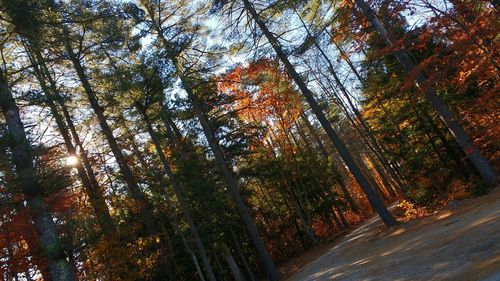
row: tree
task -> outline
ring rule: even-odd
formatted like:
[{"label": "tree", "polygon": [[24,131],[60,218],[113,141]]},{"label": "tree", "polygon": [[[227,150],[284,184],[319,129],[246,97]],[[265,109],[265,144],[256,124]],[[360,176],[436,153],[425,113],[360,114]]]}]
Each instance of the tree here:
[{"label": "tree", "polygon": [[42,191],[39,187],[39,181],[33,166],[33,157],[31,153],[29,143],[24,130],[24,126],[20,117],[19,110],[12,95],[8,85],[5,70],[0,70],[0,104],[7,126],[10,138],[9,143],[13,161],[21,191],[24,195],[29,212],[33,221],[39,237],[40,244],[46,257],[53,281],[64,280],[75,280],[74,274],[71,266],[66,259],[66,255],[61,244],[56,226],[45,202],[42,196]]},{"label": "tree", "polygon": [[[462,149],[468,156],[478,172],[480,173],[485,182],[492,184],[498,180],[498,176],[495,170],[481,154],[476,147],[470,138],[460,125],[453,113],[448,108],[442,100],[436,93],[435,89],[428,80],[415,66],[410,56],[406,50],[398,50],[395,55],[407,73],[415,78],[417,85],[425,95],[427,99],[437,112],[442,120],[446,125]],[[355,0],[356,4],[361,10],[366,19],[371,22],[374,28],[382,37],[388,46],[395,46],[394,37],[384,26],[378,18],[376,14],[366,2],[362,0]]]},{"label": "tree", "polygon": [[196,80],[186,75],[187,70],[179,60],[180,51],[179,48],[185,48],[184,44],[189,44],[189,39],[177,46],[169,42],[165,36],[165,31],[159,23],[163,23],[161,12],[157,15],[155,6],[150,3],[145,2],[143,4],[150,19],[150,25],[152,29],[156,31],[158,40],[166,52],[166,57],[171,61],[176,73],[180,80],[183,88],[187,94],[195,115],[198,119],[202,128],[207,141],[212,151],[226,182],[227,186],[247,229],[259,255],[268,277],[272,280],[278,280],[279,276],[278,272],[258,232],[255,224],[249,213],[246,205],[238,190],[238,184],[231,167],[229,166],[225,156],[216,139],[214,133],[198,99],[194,90],[201,88],[194,86],[197,84]]},{"label": "tree", "polygon": [[[457,119],[445,124],[439,119],[452,111],[463,118],[460,124],[491,164],[499,155],[496,99],[498,74],[496,10],[495,1],[228,1],[208,1],[0,0],[0,104],[6,123],[0,129],[0,276],[7,280],[55,279],[150,280],[279,280],[281,276],[275,265],[331,240],[369,216],[374,209],[388,226],[397,222],[385,206],[405,199],[423,207],[458,198],[486,194],[491,186],[482,180],[492,173],[476,174],[481,158],[467,156],[456,140]],[[442,116],[432,107],[438,105]],[[434,105],[427,100],[438,98]]]},{"label": "tree", "polygon": [[295,69],[282,49],[279,43],[271,32],[267,28],[267,27],[249,1],[244,1],[245,8],[250,14],[270,43],[278,56],[285,66],[289,74],[298,86],[300,90],[305,97],[311,108],[341,155],[345,163],[349,168],[367,196],[372,206],[377,212],[385,223],[389,226],[395,224],[396,220],[385,207],[380,199],[361,172],[355,163],[354,160],[336,133],[327,119],[312,93]]},{"label": "tree", "polygon": [[168,177],[175,194],[180,207],[189,226],[190,231],[195,241],[196,246],[201,256],[209,280],[214,281],[216,280],[212,267],[208,258],[207,252],[196,226],[183,193],[179,180],[172,170],[171,165],[164,153],[157,133],[154,129],[147,111],[151,104],[153,97],[159,93],[162,93],[162,89],[160,79],[156,71],[147,71],[143,73],[144,85],[142,88],[144,92],[144,101],[138,102],[140,101],[135,102],[135,106],[142,116],[143,121],[145,124],[148,132],[155,147],[157,154],[160,159],[163,166],[163,171]]}]

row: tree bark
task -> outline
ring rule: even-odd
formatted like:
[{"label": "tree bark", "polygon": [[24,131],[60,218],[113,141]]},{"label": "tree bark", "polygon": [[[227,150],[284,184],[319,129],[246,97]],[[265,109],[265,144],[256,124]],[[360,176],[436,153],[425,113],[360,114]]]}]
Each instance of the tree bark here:
[{"label": "tree bark", "polygon": [[244,264],[244,265],[249,277],[250,277],[250,281],[256,281],[257,278],[256,278],[255,274],[248,263],[243,251],[240,246],[240,244],[232,228],[230,230],[233,241],[237,251],[238,251],[240,257]]},{"label": "tree bark", "polygon": [[9,144],[12,153],[12,157],[21,191],[24,194],[28,210],[38,234],[40,245],[47,259],[50,272],[54,281],[71,281],[75,280],[74,272],[72,272],[72,267],[66,259],[67,257],[62,247],[52,215],[42,196],[42,189],[39,184],[38,179],[33,164],[34,160],[19,112],[19,110],[12,95],[4,72],[0,69],[0,106],[7,124],[8,131],[10,139]]},{"label": "tree bark", "polygon": [[[0,149],[0,163],[1,171],[6,188],[12,199],[14,209],[18,214],[25,210],[24,202],[22,201],[14,200],[15,196],[19,194],[20,191],[16,183],[16,176],[9,161],[9,157],[7,155],[7,147],[1,144]],[[22,238],[26,241],[30,255],[33,256],[32,261],[39,271],[44,281],[52,281],[50,272],[44,255],[40,253],[41,251],[39,243],[36,240],[36,233],[30,231],[22,234]],[[9,135],[2,131],[2,139]],[[8,240],[6,243],[11,244]]]}]

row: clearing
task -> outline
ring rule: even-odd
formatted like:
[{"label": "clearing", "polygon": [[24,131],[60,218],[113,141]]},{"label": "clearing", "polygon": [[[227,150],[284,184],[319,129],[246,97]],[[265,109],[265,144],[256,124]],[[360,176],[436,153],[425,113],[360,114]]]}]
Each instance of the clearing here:
[{"label": "clearing", "polygon": [[372,218],[334,244],[321,256],[286,280],[292,281],[321,280],[351,280],[355,281],[382,280],[426,280],[449,280],[458,281],[463,280],[500,281],[500,246],[498,242],[500,235],[500,186],[482,197],[456,202],[456,207],[448,207],[431,216],[400,224],[387,229],[378,217]]}]

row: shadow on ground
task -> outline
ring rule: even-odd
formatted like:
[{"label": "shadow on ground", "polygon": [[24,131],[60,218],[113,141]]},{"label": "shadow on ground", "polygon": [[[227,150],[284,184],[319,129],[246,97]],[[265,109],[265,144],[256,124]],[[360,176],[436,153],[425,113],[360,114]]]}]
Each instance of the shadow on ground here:
[{"label": "shadow on ground", "polygon": [[288,281],[325,280],[351,280],[355,281],[384,280],[416,281],[421,280],[451,280],[455,281],[466,280],[500,281],[500,247],[498,243],[500,236],[500,189],[498,187],[489,194],[482,197],[463,201],[454,209],[449,208],[431,216],[387,228],[382,223],[378,217],[374,217],[346,236],[319,258],[311,263],[303,270],[290,277]]}]

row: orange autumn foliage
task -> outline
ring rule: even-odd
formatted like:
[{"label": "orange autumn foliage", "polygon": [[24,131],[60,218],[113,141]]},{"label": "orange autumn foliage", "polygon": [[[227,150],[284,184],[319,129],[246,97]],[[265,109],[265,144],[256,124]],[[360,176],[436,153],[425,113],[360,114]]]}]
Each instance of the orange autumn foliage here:
[{"label": "orange autumn foliage", "polygon": [[238,66],[230,72],[223,76],[217,86],[219,91],[234,98],[235,102],[230,105],[245,122],[252,123],[266,128],[266,135],[273,135],[282,133],[290,128],[298,117],[302,109],[300,96],[295,89],[289,78],[283,70],[281,70],[275,61],[268,59],[262,59],[245,66]]},{"label": "orange autumn foliage", "polygon": [[419,30],[418,40],[413,44],[412,49],[418,50],[426,47],[427,42],[439,37],[444,44],[433,50],[434,55],[430,57],[421,64],[420,68],[428,72],[431,80],[441,83],[455,85],[459,91],[464,91],[470,86],[478,88],[484,92],[498,91],[498,83],[494,82],[498,80],[499,63],[498,28],[498,10],[488,6],[486,1],[449,1],[453,3],[451,10],[443,11],[429,4],[429,9],[433,11],[434,15],[424,27]]}]

